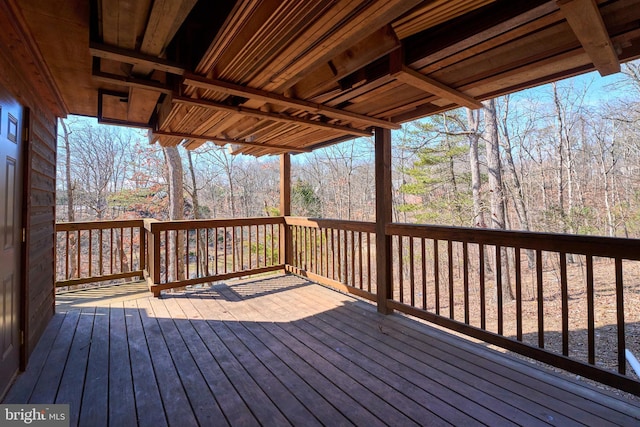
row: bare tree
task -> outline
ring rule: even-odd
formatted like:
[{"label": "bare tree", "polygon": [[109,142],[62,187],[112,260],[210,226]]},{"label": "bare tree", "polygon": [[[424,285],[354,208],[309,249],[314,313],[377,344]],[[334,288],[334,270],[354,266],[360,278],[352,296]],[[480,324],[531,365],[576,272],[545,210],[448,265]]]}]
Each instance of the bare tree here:
[{"label": "bare tree", "polygon": [[[505,229],[505,205],[503,189],[502,174],[500,158],[498,127],[495,100],[483,101],[484,108],[485,126],[484,139],[486,144],[487,162],[489,177],[490,209],[491,213],[490,218],[490,225],[492,229]],[[513,293],[511,287],[509,273],[509,262],[506,248],[501,248],[500,254],[502,271],[502,299],[509,301],[514,299]]]},{"label": "bare tree", "polygon": [[[169,216],[170,220],[180,220],[184,218],[184,175],[181,158],[177,148],[173,146],[162,147],[168,167],[169,181],[169,198],[170,202],[169,211]],[[170,253],[175,253],[178,260],[177,264],[174,259],[168,261],[168,267],[170,274],[174,271],[176,280],[180,280],[184,278],[185,272],[184,264],[181,260],[185,259],[184,237],[181,232],[176,232],[175,238],[170,238]],[[173,268],[169,268],[170,264],[176,264]]]},{"label": "bare tree", "polygon": [[469,157],[471,177],[472,194],[474,215],[473,225],[477,227],[483,228],[487,227],[484,217],[484,212],[481,191],[481,178],[478,145],[481,135],[479,131],[480,114],[480,110],[473,110],[466,108],[467,117],[469,148]]}]

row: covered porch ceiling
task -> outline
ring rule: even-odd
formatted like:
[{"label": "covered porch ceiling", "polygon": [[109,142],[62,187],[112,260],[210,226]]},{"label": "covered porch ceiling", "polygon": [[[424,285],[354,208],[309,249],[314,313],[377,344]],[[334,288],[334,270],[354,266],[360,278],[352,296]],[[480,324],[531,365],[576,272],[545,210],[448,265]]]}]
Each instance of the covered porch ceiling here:
[{"label": "covered porch ceiling", "polygon": [[101,122],[150,128],[152,140],[166,147],[181,144],[192,150],[207,141],[230,146],[234,153],[261,155],[306,151],[355,137],[371,135],[373,127],[397,129],[401,123],[460,106],[479,108],[482,100],[596,69],[602,76],[620,71],[620,63],[640,57],[640,0],[325,0],[311,1],[289,0],[67,0],[11,0],[19,12],[54,86],[54,97],[46,97],[51,109],[60,115],[75,114],[97,117]]}]

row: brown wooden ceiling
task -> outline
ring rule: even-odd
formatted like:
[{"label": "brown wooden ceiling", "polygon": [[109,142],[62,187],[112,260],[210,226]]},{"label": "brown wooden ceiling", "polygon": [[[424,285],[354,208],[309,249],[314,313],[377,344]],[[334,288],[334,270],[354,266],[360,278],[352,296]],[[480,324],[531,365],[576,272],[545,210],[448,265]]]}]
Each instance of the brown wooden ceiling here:
[{"label": "brown wooden ceiling", "polygon": [[596,69],[603,75],[618,72],[621,62],[640,57],[640,0],[597,1],[593,0],[313,0],[226,0],[9,0],[15,2],[55,84],[68,113],[98,117],[102,122],[150,127],[153,139],[163,145],[183,144],[191,150],[207,141],[232,147],[233,152],[260,155],[304,151],[358,136],[370,135],[373,127],[398,128],[400,123],[461,106],[477,108],[484,99]]}]

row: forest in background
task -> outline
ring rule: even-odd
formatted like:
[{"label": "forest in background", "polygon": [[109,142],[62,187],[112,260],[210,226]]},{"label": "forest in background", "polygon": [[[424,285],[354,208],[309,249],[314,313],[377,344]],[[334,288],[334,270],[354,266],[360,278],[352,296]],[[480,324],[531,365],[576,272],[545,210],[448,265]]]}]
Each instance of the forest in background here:
[{"label": "forest in background", "polygon": [[[617,96],[591,90],[592,78],[570,79],[486,102],[482,110],[459,109],[403,125],[403,129],[393,132],[393,168],[394,220],[400,222],[469,226],[626,237],[640,237],[640,61],[623,66],[624,75],[604,89]],[[256,158],[230,155],[227,150],[208,143],[194,151],[150,145],[145,131],[98,125],[91,119],[70,116],[59,124],[57,215],[59,221],[152,217],[158,219],[222,218],[278,215],[279,185],[279,158],[273,157]],[[305,154],[292,156],[292,215],[372,221],[375,213],[373,139],[361,138]]]}]

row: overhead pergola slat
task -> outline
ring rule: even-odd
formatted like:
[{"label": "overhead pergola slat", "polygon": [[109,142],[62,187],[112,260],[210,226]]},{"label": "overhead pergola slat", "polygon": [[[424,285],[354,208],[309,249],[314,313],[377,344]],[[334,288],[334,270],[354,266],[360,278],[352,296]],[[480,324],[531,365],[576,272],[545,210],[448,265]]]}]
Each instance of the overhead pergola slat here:
[{"label": "overhead pergola slat", "polygon": [[233,84],[219,80],[208,79],[191,74],[185,74],[183,82],[186,85],[228,94],[276,104],[281,106],[301,109],[310,112],[324,115],[339,119],[355,121],[362,124],[370,126],[376,126],[391,129],[401,129],[400,125],[384,120],[326,106],[316,103],[303,100],[300,100],[269,92]]},{"label": "overhead pergola slat", "polygon": [[356,136],[368,137],[373,135],[370,131],[361,130],[345,126],[305,119],[284,114],[258,110],[245,107],[236,106],[232,106],[202,99],[194,99],[186,97],[174,96],[171,101],[177,104],[196,106],[214,110],[223,111],[239,114],[249,117],[253,117],[278,121],[285,123],[290,123],[323,129],[327,129],[341,132]]},{"label": "overhead pergola slat", "polygon": [[[214,137],[203,135],[188,134],[184,133],[162,131],[158,130],[153,132],[153,135],[158,136],[163,136],[180,138],[186,140],[192,140],[201,142],[205,142],[209,141],[217,144],[228,145],[226,144],[244,146],[261,147],[278,150],[284,152],[291,152],[295,153],[310,152],[310,149],[273,144],[263,143],[256,143],[248,141],[236,139]],[[188,146],[187,148],[192,149],[197,148],[196,146]]]}]

